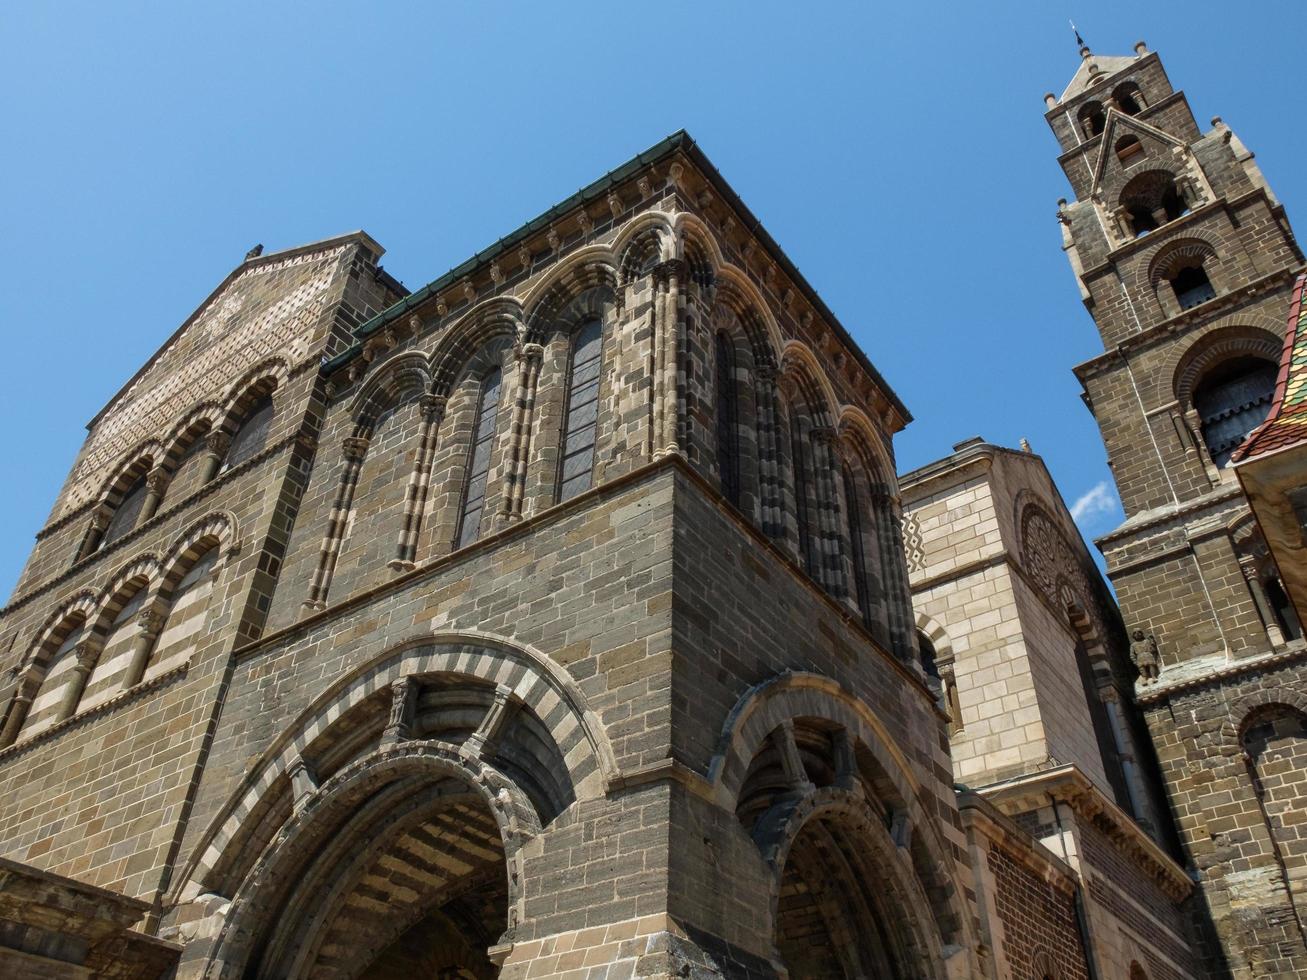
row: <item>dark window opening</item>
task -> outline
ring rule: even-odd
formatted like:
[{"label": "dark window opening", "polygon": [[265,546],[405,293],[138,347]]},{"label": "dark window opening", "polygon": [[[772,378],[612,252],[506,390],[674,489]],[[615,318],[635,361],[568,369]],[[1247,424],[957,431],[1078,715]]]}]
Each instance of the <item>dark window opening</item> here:
[{"label": "dark window opening", "polygon": [[100,546],[106,546],[134,529],[143,509],[147,494],[146,477],[142,475],[129,487],[112,515],[101,539]]},{"label": "dark window opening", "polygon": [[1225,362],[1205,378],[1195,393],[1193,403],[1200,419],[1203,439],[1216,466],[1223,467],[1233,452],[1268,415],[1273,398],[1278,370],[1275,364],[1258,358],[1244,357]]},{"label": "dark window opening", "polygon": [[800,555],[806,571],[811,575],[816,575],[818,564],[814,550],[815,543],[811,534],[810,519],[809,482],[807,458],[798,417],[791,412],[790,421],[790,433],[797,525]]},{"label": "dark window opening", "polygon": [[559,501],[565,501],[591,487],[596,441],[598,401],[602,347],[602,324],[596,319],[588,322],[576,332],[573,342],[566,418],[561,458]]},{"label": "dark window opening", "polygon": [[274,412],[271,395],[264,395],[251,405],[239,429],[233,437],[226,459],[226,468],[233,468],[257,455],[264,447],[270,430]]},{"label": "dark window opening", "polygon": [[1116,156],[1123,166],[1127,167],[1139,162],[1145,158],[1144,146],[1136,136],[1128,135],[1117,141],[1115,148]]},{"label": "dark window opening", "polygon": [[1289,599],[1278,578],[1272,577],[1264,584],[1264,590],[1278,624],[1287,640],[1297,640],[1302,638],[1302,629],[1295,611]]},{"label": "dark window opening", "polygon": [[739,456],[738,447],[738,419],[733,351],[729,337],[719,331],[715,338],[717,404],[716,409],[718,460],[722,494],[737,508],[740,503]]},{"label": "dark window opening", "polygon": [[940,674],[937,662],[937,653],[934,645],[924,632],[918,630],[917,635],[922,667],[926,676],[936,680],[940,680]]},{"label": "dark window opening", "polygon": [[[1121,194],[1120,203],[1127,211],[1135,237],[1140,237],[1188,213],[1188,207],[1180,193],[1172,176],[1165,171],[1151,171],[1140,174],[1129,182]],[[1130,161],[1142,158],[1134,155]]]},{"label": "dark window opening", "polygon": [[496,430],[497,413],[500,400],[502,376],[499,368],[494,368],[484,376],[481,386],[477,423],[470,452],[457,547],[465,547],[479,538],[482,513]]},{"label": "dark window opening", "polygon": [[1137,84],[1131,83],[1125,83],[1117,88],[1114,93],[1114,99],[1119,109],[1127,115],[1134,116],[1139,114],[1148,105]]},{"label": "dark window opening", "polygon": [[1171,285],[1181,309],[1186,310],[1215,298],[1217,293],[1200,263],[1180,269],[1170,280]]},{"label": "dark window opening", "polygon": [[1079,120],[1083,135],[1087,139],[1092,138],[1102,133],[1105,126],[1105,113],[1100,102],[1090,102],[1083,106],[1078,115]]}]

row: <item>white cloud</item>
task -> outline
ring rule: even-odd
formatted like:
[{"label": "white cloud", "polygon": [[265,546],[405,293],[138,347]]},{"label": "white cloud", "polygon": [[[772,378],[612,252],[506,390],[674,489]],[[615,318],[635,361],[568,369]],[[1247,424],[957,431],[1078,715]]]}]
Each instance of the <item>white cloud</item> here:
[{"label": "white cloud", "polygon": [[1079,524],[1083,520],[1117,512],[1119,505],[1115,492],[1107,480],[1100,482],[1078,498],[1071,506],[1070,511],[1074,520]]}]

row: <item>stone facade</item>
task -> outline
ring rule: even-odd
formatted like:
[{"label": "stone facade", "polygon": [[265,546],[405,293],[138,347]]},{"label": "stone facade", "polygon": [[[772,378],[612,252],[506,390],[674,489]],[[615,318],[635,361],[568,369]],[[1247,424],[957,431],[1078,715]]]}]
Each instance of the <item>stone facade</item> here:
[{"label": "stone facade", "polygon": [[1105,443],[1126,517],[1121,527],[1099,539],[1127,626],[1156,637],[1161,675],[1140,677],[1135,693],[1156,747],[1166,792],[1213,931],[1203,959],[1213,977],[1307,976],[1296,826],[1307,803],[1294,768],[1304,716],[1301,628],[1228,458],[1269,410],[1293,284],[1304,260],[1284,212],[1240,138],[1217,117],[1205,132],[1196,124],[1183,93],[1173,89],[1157,56],[1140,44],[1132,57],[1100,57],[1083,48],[1081,68],[1062,97],[1047,95],[1047,112],[1076,201],[1059,205],[1064,247],[1104,345],[1104,353],[1075,368]]},{"label": "stone facade", "polygon": [[[1121,618],[1043,462],[1031,452],[1006,450],[977,438],[956,445],[953,455],[899,477],[919,643],[933,661],[940,699],[948,713],[955,778],[964,786],[964,822],[973,838],[973,870],[990,910],[985,914],[998,976],[1128,976],[1134,964],[1153,977],[1197,977],[1187,901],[1193,886],[1173,854],[1175,839],[1147,735],[1132,698],[1134,671]],[[978,808],[981,799],[1008,818],[1005,823]]]},{"label": "stone facade", "polygon": [[434,975],[439,977],[812,976],[982,977],[985,954],[968,837],[952,787],[945,719],[917,659],[890,440],[908,411],[690,139],[679,133],[417,293],[407,294],[375,264],[382,250],[362,233],[245,261],[98,417],[0,624],[5,682],[0,764],[0,850],[5,858],[114,892],[144,911],[136,930],[177,957],[177,977]]}]

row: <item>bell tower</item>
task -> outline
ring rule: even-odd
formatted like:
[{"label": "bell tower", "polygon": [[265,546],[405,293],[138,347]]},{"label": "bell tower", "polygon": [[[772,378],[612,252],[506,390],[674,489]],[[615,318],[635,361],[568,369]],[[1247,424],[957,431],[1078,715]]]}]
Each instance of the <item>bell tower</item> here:
[{"label": "bell tower", "polygon": [[[1084,303],[1102,339],[1103,353],[1074,368],[1099,425],[1126,519],[1099,540],[1127,627],[1144,632],[1135,696],[1148,721],[1188,861],[1201,878],[1205,914],[1221,952],[1212,951],[1213,976],[1307,976],[1307,845],[1282,818],[1307,808],[1307,781],[1298,752],[1307,760],[1307,666],[1301,630],[1228,459],[1270,410],[1293,281],[1304,262],[1286,215],[1247,147],[1219,117],[1200,129],[1184,92],[1173,88],[1159,57],[1140,41],[1132,55],[1101,57],[1082,44],[1080,65],[1062,95],[1046,94],[1046,119],[1056,138],[1073,199],[1058,202],[1062,241]],[[1154,637],[1158,672],[1151,668]]]}]

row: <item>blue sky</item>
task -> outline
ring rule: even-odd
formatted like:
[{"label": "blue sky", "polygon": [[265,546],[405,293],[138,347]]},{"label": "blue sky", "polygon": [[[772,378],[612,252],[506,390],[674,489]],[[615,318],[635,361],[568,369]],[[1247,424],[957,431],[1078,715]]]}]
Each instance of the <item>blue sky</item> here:
[{"label": "blue sky", "polygon": [[837,314],[916,416],[897,446],[901,470],[931,461],[971,434],[1012,445],[1025,436],[1045,459],[1090,536],[1120,521],[1101,442],[1069,368],[1101,349],[1060,250],[1054,202],[1069,195],[1043,115],[1042,93],[1061,90],[1079,64],[1067,18],[1073,15],[1096,52],[1127,55],[1138,38],[1160,51],[1175,86],[1186,89],[1201,125],[1218,113],[1244,138],[1293,218],[1303,197],[1301,1],[1269,0],[1241,7],[1214,0],[1171,2],[876,4],[674,3],[386,3],[60,4],[10,1],[0,8],[0,88],[7,139],[0,166],[5,234],[0,246],[0,307],[9,369],[0,393],[7,478],[0,493],[0,593],[8,594],[83,438],[85,423],[257,241],[275,250],[361,227],[386,246],[385,268],[415,289],[672,131],[686,127]]}]

